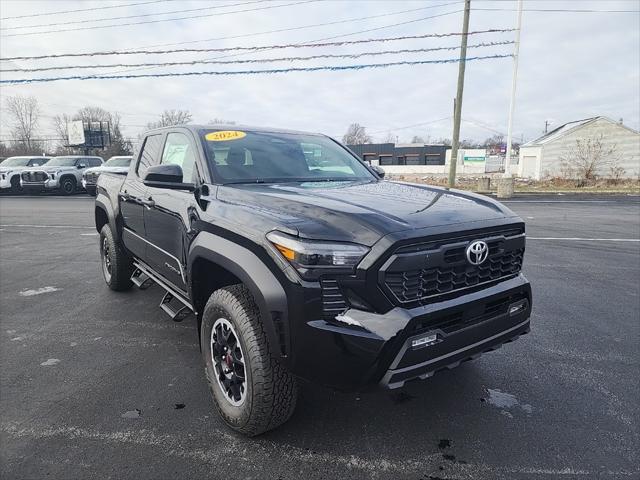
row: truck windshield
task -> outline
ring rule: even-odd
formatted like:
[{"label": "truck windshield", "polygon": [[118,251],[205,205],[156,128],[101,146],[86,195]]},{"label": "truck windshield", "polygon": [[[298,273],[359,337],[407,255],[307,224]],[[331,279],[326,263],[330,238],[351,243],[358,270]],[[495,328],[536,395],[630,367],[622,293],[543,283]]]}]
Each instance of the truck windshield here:
[{"label": "truck windshield", "polygon": [[374,181],[375,177],[361,162],[338,144],[324,136],[286,133],[201,130],[201,137],[206,155],[216,178],[223,183],[278,183],[287,182]]},{"label": "truck windshield", "polygon": [[113,167],[127,167],[130,165],[131,159],[133,157],[111,157],[104,165],[104,166]]},{"label": "truck windshield", "polygon": [[[4,167],[8,167],[27,166],[32,157],[10,157],[3,161],[0,166]],[[46,163],[44,157],[42,163]]]},{"label": "truck windshield", "polygon": [[74,166],[76,162],[77,158],[75,157],[56,157],[52,159],[47,163],[47,166]]}]

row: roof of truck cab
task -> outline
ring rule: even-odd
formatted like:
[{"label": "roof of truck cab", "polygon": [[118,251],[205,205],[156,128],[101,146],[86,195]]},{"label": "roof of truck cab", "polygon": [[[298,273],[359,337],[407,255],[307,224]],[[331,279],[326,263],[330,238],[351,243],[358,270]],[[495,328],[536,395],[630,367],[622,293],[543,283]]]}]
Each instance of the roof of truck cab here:
[{"label": "roof of truck cab", "polygon": [[217,131],[226,130],[250,132],[273,133],[294,134],[304,135],[325,136],[324,134],[316,132],[306,132],[273,127],[259,127],[244,125],[212,124],[214,125],[200,124],[183,124],[156,128],[145,132],[144,135],[154,132],[161,132],[177,128],[185,128],[197,134],[202,130],[206,130]]}]

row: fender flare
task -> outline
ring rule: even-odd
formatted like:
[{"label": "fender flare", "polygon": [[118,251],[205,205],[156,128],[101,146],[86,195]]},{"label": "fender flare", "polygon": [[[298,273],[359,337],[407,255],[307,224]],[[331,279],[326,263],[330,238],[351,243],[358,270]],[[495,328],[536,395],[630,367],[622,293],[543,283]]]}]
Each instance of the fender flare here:
[{"label": "fender flare", "polygon": [[[118,229],[115,214],[112,207],[111,202],[104,195],[99,193],[95,200],[95,209],[99,208],[105,211],[109,225],[113,234],[116,238],[116,241],[120,239],[121,233]],[[97,230],[97,224],[96,227]]]},{"label": "fender flare", "polygon": [[[188,255],[188,278],[192,279],[192,267],[198,258],[202,258],[212,262],[227,270],[237,277],[251,292],[260,312],[260,316],[263,323],[272,352],[276,356],[285,356],[289,349],[286,343],[287,334],[282,338],[283,330],[287,330],[288,304],[287,297],[284,289],[279,281],[259,257],[252,250],[210,232],[201,232],[192,243]],[[193,283],[190,279],[189,286],[189,296],[193,299]]]}]

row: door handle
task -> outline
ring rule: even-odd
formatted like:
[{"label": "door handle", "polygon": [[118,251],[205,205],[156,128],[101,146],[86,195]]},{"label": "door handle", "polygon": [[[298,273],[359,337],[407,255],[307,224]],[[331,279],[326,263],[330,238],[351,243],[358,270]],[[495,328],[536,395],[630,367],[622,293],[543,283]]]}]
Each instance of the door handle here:
[{"label": "door handle", "polygon": [[149,197],[148,200],[139,199],[140,204],[144,205],[147,209],[150,209],[155,206],[155,201],[151,198],[153,197]]}]

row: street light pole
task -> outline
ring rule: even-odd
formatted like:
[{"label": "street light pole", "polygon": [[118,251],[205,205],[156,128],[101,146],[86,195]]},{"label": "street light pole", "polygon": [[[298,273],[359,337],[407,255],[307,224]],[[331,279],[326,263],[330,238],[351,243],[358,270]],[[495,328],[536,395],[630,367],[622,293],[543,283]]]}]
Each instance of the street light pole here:
[{"label": "street light pole", "polygon": [[452,140],[452,145],[448,184],[450,188],[455,185],[455,181],[459,143],[461,116],[462,102],[464,83],[466,56],[470,9],[470,4],[471,0],[465,0],[463,23],[463,29],[462,33],[457,86],[457,92],[454,107],[454,128]]}]

